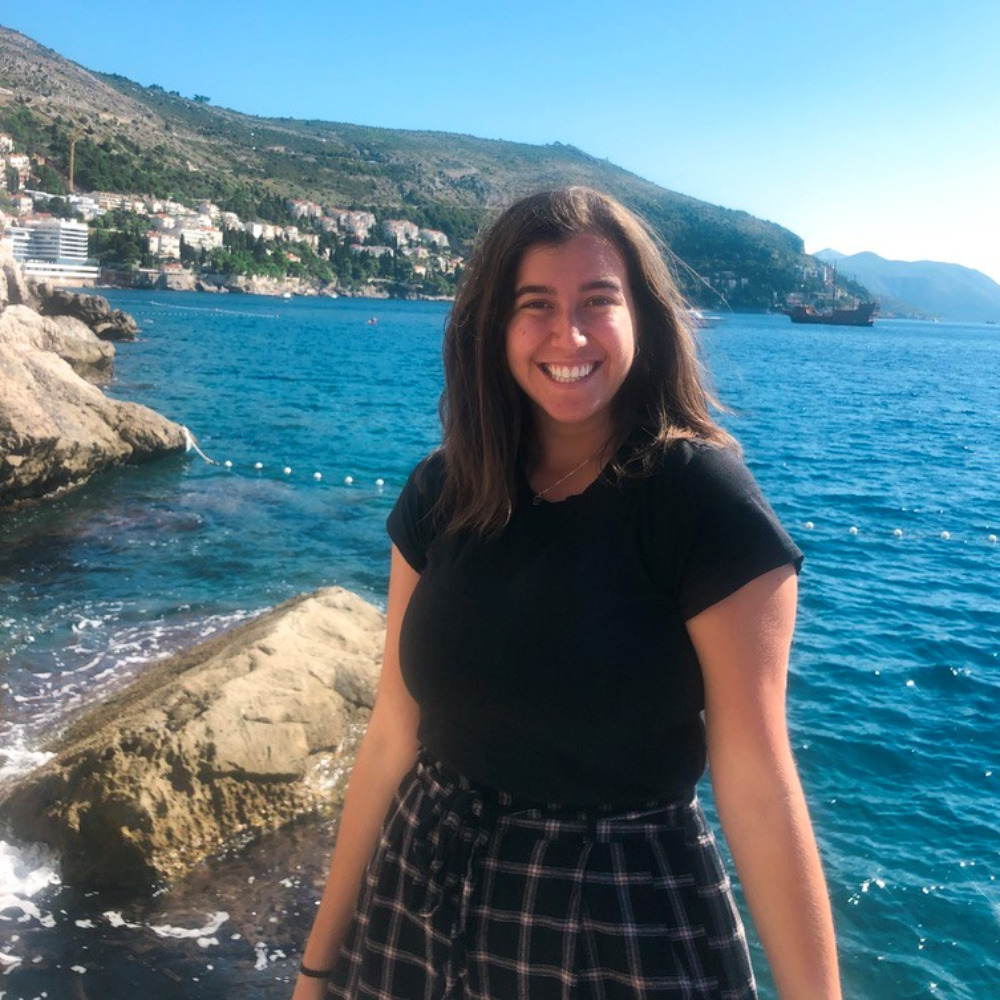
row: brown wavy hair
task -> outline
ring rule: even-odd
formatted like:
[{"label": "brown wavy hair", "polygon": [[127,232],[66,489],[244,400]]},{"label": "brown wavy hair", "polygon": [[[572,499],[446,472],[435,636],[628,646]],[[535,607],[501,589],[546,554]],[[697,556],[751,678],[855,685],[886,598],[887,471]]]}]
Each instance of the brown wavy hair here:
[{"label": "brown wavy hair", "polygon": [[438,510],[450,532],[469,528],[487,537],[497,535],[508,522],[516,499],[516,471],[531,449],[533,429],[532,407],[510,372],[506,358],[506,330],[513,312],[516,274],[524,252],[537,244],[562,244],[576,235],[601,235],[616,247],[625,262],[637,318],[636,353],[631,370],[611,406],[617,444],[629,440],[631,448],[617,456],[611,468],[619,475],[646,475],[666,448],[679,437],[697,439],[736,448],[735,440],[712,419],[710,407],[722,408],[706,385],[691,328],[690,314],[657,240],[646,223],[613,198],[586,187],[573,186],[539,192],[511,204],[481,236],[464,274],[444,333],[444,388],[439,406],[443,430],[444,477]]}]

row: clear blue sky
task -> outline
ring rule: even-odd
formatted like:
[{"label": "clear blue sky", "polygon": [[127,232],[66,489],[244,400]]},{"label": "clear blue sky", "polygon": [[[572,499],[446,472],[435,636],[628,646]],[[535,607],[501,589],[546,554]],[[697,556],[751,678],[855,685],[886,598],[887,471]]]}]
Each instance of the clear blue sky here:
[{"label": "clear blue sky", "polygon": [[874,251],[888,258],[945,260],[977,268],[1000,282],[1000,2],[994,0],[843,0],[826,4],[772,0],[602,0],[545,0],[474,5],[446,0],[423,4],[385,0],[206,3],[177,0],[154,7],[103,0],[50,0],[43,4],[5,4],[0,20],[90,69],[114,72],[253,114],[316,118],[404,128],[441,130],[536,143],[562,141],[612,161],[665,187],[779,222],[805,238],[807,250]]}]

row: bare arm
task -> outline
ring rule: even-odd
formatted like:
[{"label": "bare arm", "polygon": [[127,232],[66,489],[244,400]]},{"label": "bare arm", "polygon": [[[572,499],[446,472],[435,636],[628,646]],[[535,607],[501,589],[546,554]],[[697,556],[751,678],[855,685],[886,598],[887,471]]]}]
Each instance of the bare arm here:
[{"label": "bare arm", "polygon": [[[400,673],[398,651],[401,621],[419,577],[393,545],[389,588],[385,652],[379,687],[371,719],[354,764],[327,883],[303,957],[305,967],[324,971],[332,968],[351,919],[364,872],[382,824],[399,783],[416,760],[418,709],[405,687]],[[313,1000],[325,996],[326,981],[299,976],[292,1000]]]},{"label": "bare arm", "polygon": [[701,663],[706,693],[706,718],[711,777],[719,815],[753,919],[766,952],[781,1000],[837,1000],[841,997],[832,917],[818,852],[788,738],[785,714],[785,696],[788,658],[795,618],[797,583],[793,568],[786,566],[763,575],[690,620],[687,626]]}]

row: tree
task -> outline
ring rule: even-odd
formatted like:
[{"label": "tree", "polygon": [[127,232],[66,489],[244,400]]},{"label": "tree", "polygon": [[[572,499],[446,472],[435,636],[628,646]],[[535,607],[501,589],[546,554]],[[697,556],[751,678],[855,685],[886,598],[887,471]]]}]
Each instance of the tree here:
[{"label": "tree", "polygon": [[35,168],[34,172],[39,189],[51,194],[66,194],[66,186],[61,176],[50,166],[46,163],[40,165]]},{"label": "tree", "polygon": [[190,264],[195,262],[196,256],[196,249],[190,247],[182,235],[179,241],[179,257],[182,264]]},{"label": "tree", "polygon": [[195,103],[203,105],[210,104],[211,98],[205,95],[195,94],[193,99]]}]

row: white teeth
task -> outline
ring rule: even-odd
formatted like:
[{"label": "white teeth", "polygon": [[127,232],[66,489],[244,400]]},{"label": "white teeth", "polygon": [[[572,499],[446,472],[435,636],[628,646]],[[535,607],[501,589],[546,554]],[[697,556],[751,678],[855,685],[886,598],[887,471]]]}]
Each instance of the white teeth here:
[{"label": "white teeth", "polygon": [[542,365],[543,369],[553,380],[563,383],[568,383],[578,381],[590,375],[596,366],[595,362],[581,365],[573,366],[549,365]]}]

